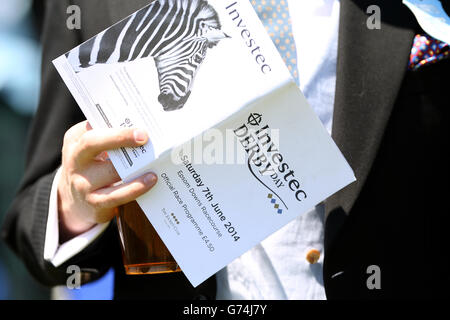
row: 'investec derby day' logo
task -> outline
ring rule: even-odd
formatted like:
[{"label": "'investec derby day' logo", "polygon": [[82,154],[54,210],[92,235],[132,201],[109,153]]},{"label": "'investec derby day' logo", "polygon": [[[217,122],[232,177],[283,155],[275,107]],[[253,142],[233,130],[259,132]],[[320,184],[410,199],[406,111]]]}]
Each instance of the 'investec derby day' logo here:
[{"label": "'investec derby day' logo", "polygon": [[262,118],[262,114],[256,113],[251,113],[247,119],[247,123],[242,125],[234,130],[233,132],[248,155],[248,159],[247,164],[250,172],[265,188],[269,190],[267,197],[278,214],[282,214],[284,209],[288,210],[287,204],[279,195],[277,191],[287,188],[291,191],[296,201],[301,201],[307,198],[307,194],[301,185],[299,179],[295,176],[295,172],[285,160],[283,154],[279,151],[279,147],[274,142],[271,138],[269,125],[261,126]]}]

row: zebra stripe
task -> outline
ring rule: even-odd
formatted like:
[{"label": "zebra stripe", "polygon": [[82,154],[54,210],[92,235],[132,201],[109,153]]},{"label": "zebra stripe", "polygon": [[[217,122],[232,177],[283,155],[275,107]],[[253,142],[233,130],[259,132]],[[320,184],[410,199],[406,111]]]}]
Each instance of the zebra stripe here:
[{"label": "zebra stripe", "polygon": [[190,92],[197,70],[205,58],[207,49],[215,46],[220,39],[227,37],[220,29],[220,23],[216,11],[204,0],[156,0],[146,7],[138,11],[87,41],[68,54],[68,59],[77,71],[101,63],[113,63],[131,61],[144,58],[150,56],[154,58],[159,77],[161,94],[159,98],[165,110],[172,110],[182,107]]}]

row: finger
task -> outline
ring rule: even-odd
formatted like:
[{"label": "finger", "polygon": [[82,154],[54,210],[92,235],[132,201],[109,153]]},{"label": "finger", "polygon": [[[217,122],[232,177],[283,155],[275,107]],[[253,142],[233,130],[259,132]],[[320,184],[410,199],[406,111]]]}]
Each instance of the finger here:
[{"label": "finger", "polygon": [[92,130],[92,128],[87,120],[85,120],[74,125],[66,131],[64,138],[67,142],[79,140],[82,135],[88,131]]},{"label": "finger", "polygon": [[144,130],[127,128],[127,129],[108,128],[108,129],[91,130],[84,133],[81,137],[75,151],[75,155],[79,161],[90,161],[103,151],[117,149],[121,147],[137,147],[145,144],[148,140],[148,135]]},{"label": "finger", "polygon": [[131,202],[151,189],[157,183],[157,176],[153,173],[149,173],[138,178],[130,182],[115,186],[99,189],[89,194],[87,198],[88,203],[100,210],[105,209],[111,209],[125,204]]},{"label": "finger", "polygon": [[84,171],[84,175],[90,183],[89,191],[93,191],[102,188],[107,187],[117,182],[122,181],[114,166],[110,160],[106,160],[104,161],[96,161],[91,163]]}]

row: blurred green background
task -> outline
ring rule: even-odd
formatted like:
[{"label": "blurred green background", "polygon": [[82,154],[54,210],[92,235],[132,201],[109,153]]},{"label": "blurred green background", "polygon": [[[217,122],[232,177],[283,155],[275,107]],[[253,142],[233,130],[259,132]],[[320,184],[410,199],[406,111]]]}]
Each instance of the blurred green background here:
[{"label": "blurred green background", "polygon": [[[0,217],[2,221],[16,191],[22,175],[25,161],[25,152],[28,128],[32,117],[37,105],[39,88],[40,55],[39,38],[41,8],[37,3],[33,5],[30,0],[2,0],[0,8],[0,143],[3,150],[0,154]],[[0,299],[49,299],[51,290],[38,284],[28,273],[21,261],[8,249],[4,243],[0,241]]]}]

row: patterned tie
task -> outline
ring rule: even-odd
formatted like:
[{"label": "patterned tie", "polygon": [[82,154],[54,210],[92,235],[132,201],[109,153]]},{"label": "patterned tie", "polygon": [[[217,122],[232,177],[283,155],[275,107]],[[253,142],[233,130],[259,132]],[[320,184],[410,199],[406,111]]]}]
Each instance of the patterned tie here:
[{"label": "patterned tie", "polygon": [[409,70],[416,70],[425,65],[434,63],[447,58],[450,57],[450,48],[448,44],[444,42],[435,39],[428,35],[424,34],[419,34],[415,36],[411,52],[409,64]]},{"label": "patterned tie", "polygon": [[250,0],[258,15],[272,39],[298,86],[299,85],[299,81],[297,65],[297,53],[292,31],[292,29],[287,0]]}]

